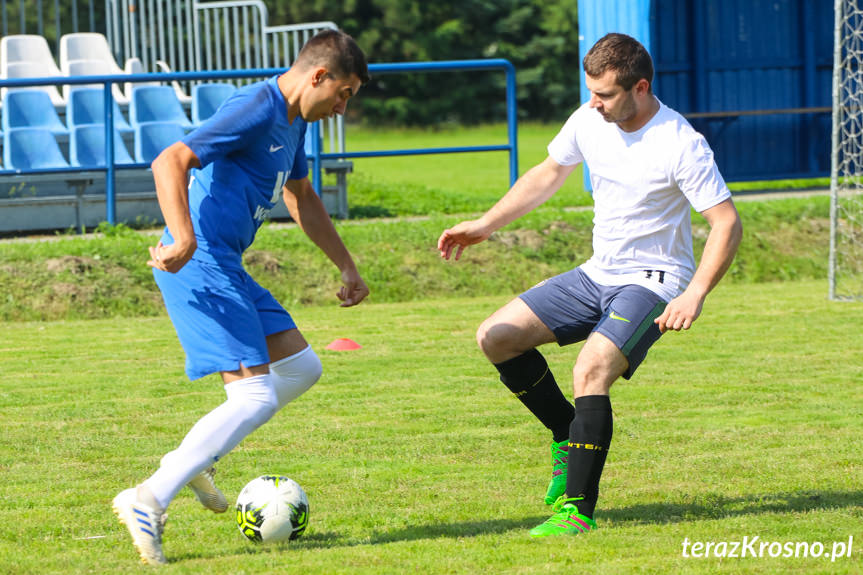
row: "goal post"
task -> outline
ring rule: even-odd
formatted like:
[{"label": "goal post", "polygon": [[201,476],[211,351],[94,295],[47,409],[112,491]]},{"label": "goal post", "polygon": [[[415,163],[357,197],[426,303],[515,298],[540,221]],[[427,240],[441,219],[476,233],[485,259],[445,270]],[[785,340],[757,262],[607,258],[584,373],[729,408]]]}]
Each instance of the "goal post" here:
[{"label": "goal post", "polygon": [[835,9],[831,164],[830,249],[828,274],[829,284],[829,299],[834,300],[863,300],[863,0],[835,0]]}]

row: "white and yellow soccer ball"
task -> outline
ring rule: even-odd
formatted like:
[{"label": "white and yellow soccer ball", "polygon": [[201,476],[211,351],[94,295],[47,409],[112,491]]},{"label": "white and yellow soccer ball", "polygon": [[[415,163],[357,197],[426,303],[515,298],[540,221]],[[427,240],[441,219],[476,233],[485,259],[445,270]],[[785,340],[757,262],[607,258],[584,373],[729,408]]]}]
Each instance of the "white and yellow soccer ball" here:
[{"label": "white and yellow soccer ball", "polygon": [[301,536],[307,527],[309,519],[309,503],[306,493],[296,481],[284,476],[264,475],[249,482],[239,494],[236,505],[236,517],[239,530],[250,540],[257,543],[270,543],[293,540]]}]

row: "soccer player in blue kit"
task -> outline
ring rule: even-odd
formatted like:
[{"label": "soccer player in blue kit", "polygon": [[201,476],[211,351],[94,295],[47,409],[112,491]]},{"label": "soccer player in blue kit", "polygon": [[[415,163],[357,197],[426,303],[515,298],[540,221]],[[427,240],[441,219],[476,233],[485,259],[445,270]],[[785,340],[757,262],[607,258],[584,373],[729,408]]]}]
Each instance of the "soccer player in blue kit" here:
[{"label": "soccer player in blue kit", "polygon": [[350,35],[329,29],[312,37],[299,53],[291,68],[281,75],[241,88],[204,124],[162,152],[152,164],[158,199],[167,227],[159,243],[150,249],[150,264],[186,356],[186,374],[193,380],[219,371],[228,398],[194,425],[177,448],[163,457],[159,469],[140,485],[124,490],[113,499],[113,510],[127,527],[143,562],[154,565],[167,563],[161,547],[166,508],[183,486],[188,484],[204,507],[218,513],[228,510],[227,500],[213,482],[214,464],[288,403],[309,389],[322,374],[322,365],[286,310],[242,268],[242,255],[281,194],[294,220],[340,270],[343,285],[337,295],[343,307],[359,304],[369,292],[308,178],[308,164],[304,149],[307,124],[345,112],[348,101],[369,79],[366,57]]}]

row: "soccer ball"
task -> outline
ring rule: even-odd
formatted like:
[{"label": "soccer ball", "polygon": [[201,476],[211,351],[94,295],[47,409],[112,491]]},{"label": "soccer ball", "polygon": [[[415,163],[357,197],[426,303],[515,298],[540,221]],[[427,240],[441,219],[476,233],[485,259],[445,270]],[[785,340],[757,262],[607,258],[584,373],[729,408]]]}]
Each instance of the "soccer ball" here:
[{"label": "soccer ball", "polygon": [[298,483],[286,476],[264,475],[249,482],[239,494],[236,505],[236,517],[239,530],[250,540],[257,543],[270,543],[296,539],[302,535],[308,525],[309,513],[309,502],[306,494]]}]

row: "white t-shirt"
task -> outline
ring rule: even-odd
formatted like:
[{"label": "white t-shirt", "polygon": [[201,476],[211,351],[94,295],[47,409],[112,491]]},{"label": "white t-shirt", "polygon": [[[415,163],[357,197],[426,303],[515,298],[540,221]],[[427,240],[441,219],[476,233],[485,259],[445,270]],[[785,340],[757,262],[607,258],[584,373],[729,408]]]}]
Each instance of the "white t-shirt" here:
[{"label": "white t-shirt", "polygon": [[699,213],[728,199],[731,195],[714,161],[712,151],[704,138],[680,114],[660,103],[660,108],[644,127],[634,132],[625,132],[617,124],[606,122],[599,112],[585,104],[574,112],[548,147],[549,156],[563,166],[585,162],[589,168],[594,200],[593,256],[581,266],[592,280],[603,285],[639,284],[668,300],[681,293],[691,280],[696,268],[692,248],[690,205]]}]

